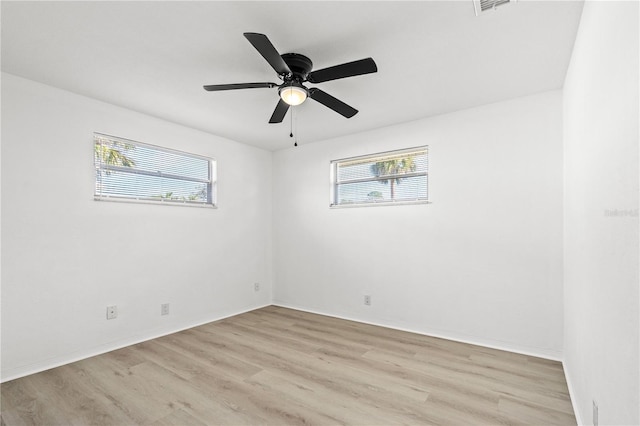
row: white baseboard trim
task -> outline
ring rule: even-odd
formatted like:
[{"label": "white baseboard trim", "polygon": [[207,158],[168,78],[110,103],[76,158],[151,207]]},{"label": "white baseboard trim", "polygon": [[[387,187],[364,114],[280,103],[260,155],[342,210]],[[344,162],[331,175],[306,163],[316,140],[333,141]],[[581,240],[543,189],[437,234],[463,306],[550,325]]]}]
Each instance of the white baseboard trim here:
[{"label": "white baseboard trim", "polygon": [[454,336],[441,331],[427,331],[410,328],[382,322],[364,320],[346,315],[324,312],[319,310],[296,306],[285,303],[274,301],[272,305],[295,310],[321,315],[377,326],[413,333],[426,336],[438,338],[500,350],[555,361],[562,362],[562,353],[554,351],[547,353],[541,351],[539,352],[534,349],[513,347],[508,344],[500,342],[489,342],[476,339],[469,337]]},{"label": "white baseboard trim", "polygon": [[564,361],[562,362],[565,378],[567,385],[572,406],[577,423],[578,426],[582,425],[586,425],[586,424],[581,417],[581,413],[578,406],[577,401],[576,394],[573,387],[567,367]]},{"label": "white baseboard trim", "polygon": [[72,353],[45,360],[32,364],[17,367],[2,372],[2,377],[0,383],[6,382],[68,364],[140,343],[158,338],[202,325],[266,307],[272,304],[267,302],[267,304],[242,308],[237,311],[229,312],[184,324],[170,330],[164,330],[160,332],[150,331],[147,333],[108,343],[79,352]]}]

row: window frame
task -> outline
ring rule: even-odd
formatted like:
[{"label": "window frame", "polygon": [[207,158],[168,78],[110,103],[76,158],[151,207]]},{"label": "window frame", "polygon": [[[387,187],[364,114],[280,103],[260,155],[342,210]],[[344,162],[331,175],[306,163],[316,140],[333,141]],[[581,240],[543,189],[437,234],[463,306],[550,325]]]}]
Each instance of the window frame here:
[{"label": "window frame", "polygon": [[[330,178],[331,182],[330,199],[330,203],[329,207],[332,209],[400,205],[425,204],[430,204],[429,181],[429,145],[423,145],[421,146],[392,150],[357,156],[343,158],[330,161]],[[425,151],[427,164],[427,168],[425,172],[415,172],[403,174],[387,175],[382,177],[390,178],[396,176],[402,178],[407,178],[419,176],[426,176],[427,180],[426,186],[427,192],[427,198],[422,198],[395,200],[386,200],[378,201],[374,200],[368,201],[340,204],[337,198],[339,193],[338,188],[340,185],[385,180],[377,177],[353,179],[337,182],[338,170],[338,166],[343,163],[357,161],[363,161],[388,157],[392,155],[399,155]]]},{"label": "window frame", "polygon": [[[217,208],[217,162],[215,158],[133,140],[94,131],[92,144],[94,148],[94,201],[102,201],[181,206],[208,208]],[[154,173],[146,170],[138,170],[127,167],[106,164],[96,161],[95,148],[99,138],[103,138],[116,142],[144,147],[151,150],[208,161],[208,179],[202,179],[159,172]],[[114,195],[101,195],[98,190],[98,178],[100,170],[120,172],[130,175],[163,177],[171,179],[207,184],[207,202],[200,202],[184,200],[179,200],[157,197]]]}]

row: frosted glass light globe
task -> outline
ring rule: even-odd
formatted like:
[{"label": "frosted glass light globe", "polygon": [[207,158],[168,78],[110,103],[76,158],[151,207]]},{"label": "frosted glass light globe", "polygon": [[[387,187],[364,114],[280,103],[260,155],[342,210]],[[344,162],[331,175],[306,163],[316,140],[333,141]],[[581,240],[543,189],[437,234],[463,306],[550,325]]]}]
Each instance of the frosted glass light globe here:
[{"label": "frosted glass light globe", "polygon": [[279,93],[282,100],[289,105],[294,106],[300,105],[306,100],[307,96],[307,92],[303,88],[296,86],[288,86],[281,89]]}]

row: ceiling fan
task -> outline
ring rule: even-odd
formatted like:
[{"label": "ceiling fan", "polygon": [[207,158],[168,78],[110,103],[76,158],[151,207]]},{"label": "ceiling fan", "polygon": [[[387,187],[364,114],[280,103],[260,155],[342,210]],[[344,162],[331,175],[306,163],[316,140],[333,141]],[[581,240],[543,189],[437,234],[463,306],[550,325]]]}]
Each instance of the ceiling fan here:
[{"label": "ceiling fan", "polygon": [[278,123],[282,122],[290,106],[300,105],[309,97],[347,118],[353,117],[358,111],[340,100],[317,88],[308,88],[303,85],[304,82],[317,83],[377,72],[377,66],[372,58],[367,58],[314,71],[312,61],[306,56],[295,53],[287,53],[280,55],[266,35],[257,33],[244,33],[245,37],[264,58],[275,71],[283,82],[280,84],[268,82],[211,85],[205,85],[204,89],[208,91],[217,91],[256,88],[269,88],[278,87],[279,101],[268,123]]}]

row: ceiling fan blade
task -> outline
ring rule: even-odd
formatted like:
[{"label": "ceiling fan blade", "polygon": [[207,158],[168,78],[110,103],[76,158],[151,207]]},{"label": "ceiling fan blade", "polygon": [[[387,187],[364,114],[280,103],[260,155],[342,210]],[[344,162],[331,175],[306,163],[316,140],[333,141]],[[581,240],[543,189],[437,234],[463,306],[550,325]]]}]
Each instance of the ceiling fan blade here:
[{"label": "ceiling fan blade", "polygon": [[377,72],[377,67],[372,57],[322,69],[309,73],[306,80],[313,83],[319,83],[354,76]]},{"label": "ceiling fan blade", "polygon": [[269,121],[269,123],[281,123],[283,120],[289,108],[289,104],[288,104],[281,99],[280,99]]},{"label": "ceiling fan blade", "polygon": [[203,86],[206,91],[219,91],[240,89],[255,88],[270,88],[278,86],[278,85],[274,83],[265,82],[263,83],[249,83],[229,84],[211,85],[207,85]]},{"label": "ceiling fan blade", "polygon": [[290,69],[278,52],[269,40],[266,35],[257,33],[244,33],[245,37],[264,58],[279,75],[284,75],[292,73]]},{"label": "ceiling fan blade", "polygon": [[315,88],[308,89],[309,97],[333,110],[347,118],[353,117],[358,111],[350,106],[334,97],[319,89]]}]

